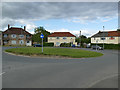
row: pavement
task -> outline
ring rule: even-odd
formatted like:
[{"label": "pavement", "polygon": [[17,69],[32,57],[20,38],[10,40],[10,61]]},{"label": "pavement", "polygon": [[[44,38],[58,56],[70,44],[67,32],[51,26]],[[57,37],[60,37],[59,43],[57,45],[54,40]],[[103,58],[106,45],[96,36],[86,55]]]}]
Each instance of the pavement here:
[{"label": "pavement", "polygon": [[[3,71],[4,73],[2,74],[3,84],[3,88],[117,88],[118,86],[118,51],[116,50],[101,50],[96,52],[102,52],[104,55],[100,57],[89,58],[73,59],[63,59],[59,58],[59,59],[31,57],[27,57],[11,55],[3,52],[2,57],[3,67]],[[6,49],[13,48],[11,47],[3,47],[3,51]],[[90,49],[84,49],[87,50],[92,50]]]}]

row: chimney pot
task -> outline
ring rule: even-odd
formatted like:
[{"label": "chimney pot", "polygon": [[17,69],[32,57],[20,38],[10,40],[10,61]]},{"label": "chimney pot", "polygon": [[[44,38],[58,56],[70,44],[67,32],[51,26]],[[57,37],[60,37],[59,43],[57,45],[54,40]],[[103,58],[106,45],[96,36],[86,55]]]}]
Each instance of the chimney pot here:
[{"label": "chimney pot", "polygon": [[26,26],[24,26],[24,30],[26,30]]},{"label": "chimney pot", "polygon": [[8,28],[9,30],[10,26],[8,23]]}]

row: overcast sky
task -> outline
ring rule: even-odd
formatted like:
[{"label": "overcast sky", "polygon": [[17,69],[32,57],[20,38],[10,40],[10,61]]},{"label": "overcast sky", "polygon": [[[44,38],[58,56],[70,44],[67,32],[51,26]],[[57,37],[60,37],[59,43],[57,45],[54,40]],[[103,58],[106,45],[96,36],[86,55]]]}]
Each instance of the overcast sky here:
[{"label": "overcast sky", "polygon": [[105,26],[105,30],[116,30],[118,27],[118,3],[116,2],[100,2],[93,3],[91,2],[55,2],[35,2],[37,3],[31,2],[10,2],[2,3],[2,29],[5,30],[7,29],[7,25],[9,24],[12,26],[20,27],[25,25],[26,26],[28,31],[32,33],[34,33],[34,28],[40,26],[46,27],[45,28],[45,29],[51,32],[60,31],[68,31],[74,34],[74,35],[78,35],[80,30],[81,30],[83,35],[90,36],[102,29],[103,26]]}]

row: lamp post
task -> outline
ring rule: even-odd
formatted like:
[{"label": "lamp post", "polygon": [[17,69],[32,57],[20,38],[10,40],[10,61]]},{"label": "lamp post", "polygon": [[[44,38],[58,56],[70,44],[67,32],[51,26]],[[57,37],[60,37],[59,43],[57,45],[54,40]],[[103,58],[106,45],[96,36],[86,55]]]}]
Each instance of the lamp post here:
[{"label": "lamp post", "polygon": [[104,41],[105,37],[104,36],[104,29],[105,27],[103,25],[103,50],[104,48]]},{"label": "lamp post", "polygon": [[96,41],[96,51],[97,49],[98,38]]},{"label": "lamp post", "polygon": [[81,30],[80,32],[80,48],[81,46]]},{"label": "lamp post", "polygon": [[41,33],[40,37],[42,38],[42,54],[43,52],[43,41],[44,35]]}]

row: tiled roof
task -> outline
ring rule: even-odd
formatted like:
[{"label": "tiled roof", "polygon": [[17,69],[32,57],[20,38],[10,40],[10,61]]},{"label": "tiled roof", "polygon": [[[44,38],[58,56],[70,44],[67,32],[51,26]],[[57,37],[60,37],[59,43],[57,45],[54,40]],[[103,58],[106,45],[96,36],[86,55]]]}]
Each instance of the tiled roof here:
[{"label": "tiled roof", "polygon": [[30,33],[25,30],[24,29],[15,27],[12,27],[3,32],[3,34],[20,34],[29,35]]},{"label": "tiled roof", "polygon": [[69,32],[55,32],[50,35],[47,37],[77,37]]},{"label": "tiled roof", "polygon": [[120,31],[109,31],[108,34],[108,36],[120,36]]},{"label": "tiled roof", "polygon": [[103,31],[105,32],[99,31],[98,33],[92,36],[93,37],[105,37],[116,36],[120,36],[120,31]]},{"label": "tiled roof", "polygon": [[92,36],[93,37],[104,37],[102,36],[107,37],[108,36],[108,32],[104,32],[100,31],[98,33]]}]

